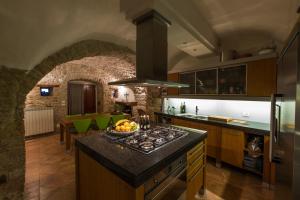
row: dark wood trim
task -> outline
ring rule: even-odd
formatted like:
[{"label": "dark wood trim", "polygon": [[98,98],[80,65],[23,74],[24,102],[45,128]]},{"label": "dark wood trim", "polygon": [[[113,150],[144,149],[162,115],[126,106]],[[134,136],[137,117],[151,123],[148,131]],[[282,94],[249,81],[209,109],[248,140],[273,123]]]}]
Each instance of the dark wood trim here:
[{"label": "dark wood trim", "polygon": [[58,87],[61,85],[57,84],[47,84],[49,85],[43,84],[38,84],[37,87]]}]

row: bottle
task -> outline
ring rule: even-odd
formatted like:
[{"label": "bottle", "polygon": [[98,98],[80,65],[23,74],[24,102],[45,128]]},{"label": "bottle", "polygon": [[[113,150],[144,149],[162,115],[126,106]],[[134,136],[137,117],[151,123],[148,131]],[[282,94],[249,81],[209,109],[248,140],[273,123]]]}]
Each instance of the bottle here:
[{"label": "bottle", "polygon": [[147,129],[150,129],[150,118],[148,114],[147,117]]},{"label": "bottle", "polygon": [[184,113],[186,112],[186,106],[184,101],[182,108],[183,111],[181,112]]},{"label": "bottle", "polygon": [[140,129],[143,130],[144,130],[144,117],[142,116],[140,116]]},{"label": "bottle", "polygon": [[180,109],[180,113],[183,113],[183,105],[181,101]]}]

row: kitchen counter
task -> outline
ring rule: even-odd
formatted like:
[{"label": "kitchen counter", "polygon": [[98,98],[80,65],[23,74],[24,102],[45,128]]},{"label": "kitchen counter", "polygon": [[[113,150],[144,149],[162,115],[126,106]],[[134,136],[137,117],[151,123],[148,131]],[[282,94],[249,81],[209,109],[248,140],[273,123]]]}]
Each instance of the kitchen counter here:
[{"label": "kitchen counter", "polygon": [[269,135],[270,131],[270,124],[266,123],[262,123],[256,122],[247,121],[246,124],[239,123],[233,122],[224,122],[212,120],[210,120],[206,118],[197,119],[195,118],[177,115],[170,114],[161,112],[155,112],[156,115],[164,116],[169,117],[175,118],[182,119],[199,122],[209,124],[214,125],[241,130],[245,132],[250,133],[261,135]]},{"label": "kitchen counter", "polygon": [[86,154],[101,165],[108,169],[133,187],[137,188],[154,175],[180,156],[186,153],[196,145],[207,137],[206,131],[186,128],[189,134],[172,142],[149,154],[144,154],[126,147],[114,142],[102,133],[98,133],[85,137],[80,138],[76,140],[75,144],[78,149]]}]

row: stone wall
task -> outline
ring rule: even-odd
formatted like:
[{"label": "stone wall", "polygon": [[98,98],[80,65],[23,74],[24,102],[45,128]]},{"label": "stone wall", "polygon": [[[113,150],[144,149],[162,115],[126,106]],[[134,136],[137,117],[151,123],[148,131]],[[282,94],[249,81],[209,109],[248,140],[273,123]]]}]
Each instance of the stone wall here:
[{"label": "stone wall", "polygon": [[[38,83],[28,94],[25,103],[25,109],[30,108],[35,108],[48,106],[54,108],[54,113],[55,125],[67,114],[67,92],[68,82],[72,80],[81,80],[90,81],[97,84],[97,88],[98,112],[109,112],[113,111],[114,100],[112,97],[112,89],[119,87],[115,86],[108,86],[107,83],[113,80],[129,78],[133,77],[135,73],[134,65],[123,59],[115,56],[98,56],[94,57],[88,57],[78,60],[65,63],[56,67],[38,82]],[[138,89],[132,88],[134,97],[127,97],[130,99],[136,99],[138,103],[138,106],[134,107],[134,113],[137,114],[136,110],[139,108],[146,109],[147,103],[146,95],[147,91],[142,89]],[[52,96],[40,96],[39,88],[37,85],[59,85],[59,87],[54,87]],[[118,100],[125,100],[124,94],[120,94]],[[130,91],[130,88],[126,89]]]},{"label": "stone wall", "polygon": [[21,82],[26,72],[14,69],[9,69],[0,65],[0,175],[7,181],[0,182],[0,199],[22,199],[22,194],[24,179],[24,165],[25,161],[24,152],[25,152],[24,145],[24,138],[22,132],[21,118],[19,117],[18,108],[20,103],[18,94],[22,92],[22,87]]}]

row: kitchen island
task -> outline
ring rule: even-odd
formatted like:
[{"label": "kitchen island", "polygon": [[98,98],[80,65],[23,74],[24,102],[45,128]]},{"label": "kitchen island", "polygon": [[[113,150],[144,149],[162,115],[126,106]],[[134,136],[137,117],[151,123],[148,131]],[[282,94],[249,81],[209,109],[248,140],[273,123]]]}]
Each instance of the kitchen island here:
[{"label": "kitchen island", "polygon": [[[180,189],[187,190],[183,195],[186,195],[186,199],[194,199],[194,197],[200,190],[204,191],[205,187],[206,141],[207,134],[206,131],[186,128],[174,129],[181,130],[187,134],[172,141],[149,153],[145,153],[138,151],[109,138],[102,133],[97,133],[76,140],[76,185],[77,199],[87,199],[91,200],[95,199],[123,200],[162,199],[169,198],[174,199]],[[175,191],[172,187],[177,187]]]}]

